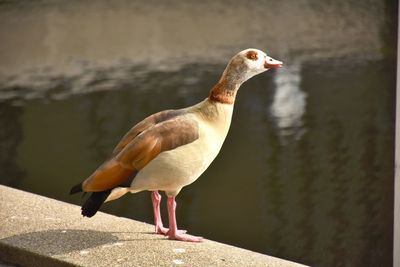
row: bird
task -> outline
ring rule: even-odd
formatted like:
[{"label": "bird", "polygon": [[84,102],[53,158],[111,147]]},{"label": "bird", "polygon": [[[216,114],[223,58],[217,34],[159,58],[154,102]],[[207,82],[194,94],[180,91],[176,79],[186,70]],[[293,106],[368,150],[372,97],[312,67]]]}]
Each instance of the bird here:
[{"label": "bird", "polygon": [[[155,233],[167,236],[171,240],[191,242],[199,242],[204,239],[198,236],[190,235],[184,230],[178,230],[176,218],[176,197],[182,188],[196,181],[218,155],[230,128],[236,95],[240,86],[250,78],[271,69],[280,68],[284,63],[272,58],[262,51],[254,48],[249,48],[239,52],[231,58],[217,83],[213,86],[204,100],[192,106],[179,109],[170,109],[156,113],[146,118],[132,127],[120,141],[114,149],[110,157],[91,174],[87,179],[71,188],[70,194],[82,192],[91,194],[82,206],[81,211],[82,216],[90,217],[94,216],[104,202],[115,200],[129,192],[151,191],[151,197],[154,215]],[[161,195],[158,191],[164,191],[167,198],[167,204],[169,228],[164,227],[160,212]]]}]

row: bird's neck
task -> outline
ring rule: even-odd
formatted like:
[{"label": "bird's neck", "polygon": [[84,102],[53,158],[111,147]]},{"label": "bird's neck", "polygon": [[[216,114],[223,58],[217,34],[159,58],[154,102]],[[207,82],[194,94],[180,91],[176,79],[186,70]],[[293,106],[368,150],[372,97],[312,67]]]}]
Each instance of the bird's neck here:
[{"label": "bird's neck", "polygon": [[230,82],[223,76],[220,80],[211,90],[208,98],[212,101],[213,101],[226,104],[234,104],[237,92],[241,84],[241,83]]}]

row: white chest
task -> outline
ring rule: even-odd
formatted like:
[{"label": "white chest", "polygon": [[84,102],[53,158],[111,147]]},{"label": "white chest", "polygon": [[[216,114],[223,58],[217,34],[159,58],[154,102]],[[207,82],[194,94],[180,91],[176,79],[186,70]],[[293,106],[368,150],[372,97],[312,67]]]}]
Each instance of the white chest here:
[{"label": "white chest", "polygon": [[200,117],[197,117],[199,125],[199,138],[193,142],[169,151],[162,152],[144,168],[138,174],[133,181],[131,187],[132,191],[153,190],[160,190],[165,191],[170,195],[176,195],[182,187],[194,182],[209,166],[218,154],[227,135],[230,125],[232,113],[232,109],[222,106],[220,111],[222,115],[211,121],[205,120]]}]

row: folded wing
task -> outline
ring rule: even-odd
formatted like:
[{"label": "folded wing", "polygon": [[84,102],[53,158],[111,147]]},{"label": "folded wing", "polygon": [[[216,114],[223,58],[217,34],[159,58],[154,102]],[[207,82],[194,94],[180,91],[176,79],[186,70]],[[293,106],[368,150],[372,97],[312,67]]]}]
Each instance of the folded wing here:
[{"label": "folded wing", "polygon": [[[199,137],[197,121],[189,116],[177,114],[173,111],[169,111],[163,114],[158,113],[150,117],[133,127],[117,146],[113,153],[113,157],[102,165],[87,179],[83,182],[82,187],[83,191],[90,192],[96,192],[108,190],[125,184],[129,185],[133,177],[151,161],[164,151],[172,150],[176,148],[190,143],[194,141]],[[163,121],[157,122],[163,118]]]}]

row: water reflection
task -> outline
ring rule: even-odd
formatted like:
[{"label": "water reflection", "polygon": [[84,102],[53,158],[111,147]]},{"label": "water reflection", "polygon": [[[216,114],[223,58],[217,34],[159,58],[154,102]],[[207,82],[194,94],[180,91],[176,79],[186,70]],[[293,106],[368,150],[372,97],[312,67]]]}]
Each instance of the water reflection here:
[{"label": "water reflection", "polygon": [[[209,170],[194,184],[181,191],[178,213],[180,224],[191,232],[217,240],[305,263],[326,266],[339,265],[364,266],[371,262],[386,262],[391,259],[392,199],[391,191],[393,166],[388,159],[393,143],[390,109],[393,104],[390,90],[382,91],[382,87],[392,88],[386,74],[391,73],[386,67],[372,72],[368,64],[351,73],[345,73],[329,65],[321,64],[322,73],[315,73],[312,65],[303,65],[301,82],[309,92],[307,112],[301,117],[302,125],[307,130],[298,141],[283,144],[274,126],[269,123],[270,117],[263,111],[276,97],[265,93],[265,85],[274,86],[274,75],[263,75],[244,85],[239,94],[231,130],[221,153]],[[223,69],[223,66],[189,65],[184,69],[174,72],[148,72],[139,84],[137,79],[123,89],[97,92],[85,95],[77,95],[60,100],[49,99],[31,100],[19,107],[1,105],[0,121],[6,126],[3,130],[1,166],[5,176],[1,175],[1,183],[78,204],[81,200],[67,196],[67,188],[92,172],[109,154],[121,136],[136,122],[148,115],[162,109],[187,106],[204,98],[212,84],[218,79],[219,72],[209,70]],[[131,195],[104,206],[104,211],[152,223],[151,202],[148,193]],[[198,76],[197,80],[185,81],[188,76]],[[355,101],[361,94],[366,101]],[[375,66],[385,66],[380,62],[371,62]],[[361,84],[360,77],[369,77]],[[321,88],[321,81],[328,83]],[[376,254],[369,253],[374,247]]]},{"label": "water reflection", "polygon": [[271,113],[274,118],[282,143],[286,143],[290,139],[298,140],[305,132],[306,129],[303,126],[302,118],[306,110],[306,93],[300,88],[301,82],[301,67],[300,63],[290,63],[274,75],[274,82],[276,86],[276,89],[273,101],[271,107]]},{"label": "water reflection", "polygon": [[[101,0],[84,2],[55,0],[35,2],[6,1],[0,10],[0,81],[2,85],[0,100],[21,97],[29,99],[47,96],[47,90],[54,90],[50,95],[61,99],[70,93],[110,90],[147,70],[172,71],[191,63],[210,64],[224,64],[232,54],[247,47],[259,47],[274,55],[283,49],[290,55],[301,56],[311,60],[350,56],[352,61],[379,60],[383,57],[382,33],[388,34],[385,18],[386,7],[384,1],[374,0],[372,5],[345,0],[342,4],[335,5],[330,2],[318,4],[292,0],[270,3],[255,1],[249,3],[234,1],[230,4],[208,0],[188,3],[176,0],[164,5],[153,1],[128,1],[112,2]],[[141,66],[133,71],[131,66]]]}]

